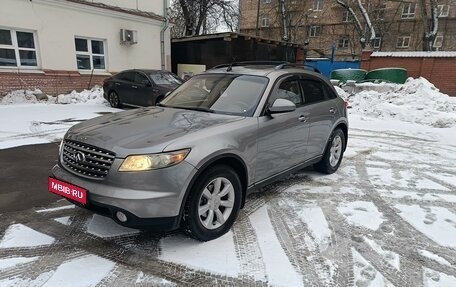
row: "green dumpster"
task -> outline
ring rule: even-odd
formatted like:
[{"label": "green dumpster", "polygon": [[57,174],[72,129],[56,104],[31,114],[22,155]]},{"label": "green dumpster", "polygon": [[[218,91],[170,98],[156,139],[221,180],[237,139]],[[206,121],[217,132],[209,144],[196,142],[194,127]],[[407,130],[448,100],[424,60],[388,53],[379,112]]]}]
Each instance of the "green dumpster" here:
[{"label": "green dumpster", "polygon": [[376,80],[395,83],[402,84],[404,84],[407,78],[407,70],[402,68],[383,68],[379,69],[372,70],[366,74],[366,81],[376,81]]},{"label": "green dumpster", "polygon": [[367,71],[362,69],[336,69],[331,72],[331,79],[338,80],[342,83],[344,83],[348,81],[348,80],[352,80],[358,82],[362,81],[364,80],[367,73]]}]

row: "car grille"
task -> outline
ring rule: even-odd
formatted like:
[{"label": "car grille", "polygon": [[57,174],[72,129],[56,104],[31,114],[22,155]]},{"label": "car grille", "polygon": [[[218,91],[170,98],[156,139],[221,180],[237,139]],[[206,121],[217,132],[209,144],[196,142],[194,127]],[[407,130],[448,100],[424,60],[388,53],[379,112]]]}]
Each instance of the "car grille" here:
[{"label": "car grille", "polygon": [[61,160],[62,165],[68,170],[74,173],[88,178],[99,179],[106,177],[115,158],[115,153],[93,146],[83,143],[70,140],[65,140],[63,144],[64,144],[62,151]]}]

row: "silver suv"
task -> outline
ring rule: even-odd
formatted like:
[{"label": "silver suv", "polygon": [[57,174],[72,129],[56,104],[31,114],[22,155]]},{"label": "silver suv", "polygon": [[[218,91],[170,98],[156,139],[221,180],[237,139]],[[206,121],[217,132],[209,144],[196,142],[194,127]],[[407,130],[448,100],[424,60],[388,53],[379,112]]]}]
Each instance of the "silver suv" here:
[{"label": "silver suv", "polygon": [[316,170],[329,174],[337,170],[341,162],[348,138],[348,124],[345,104],[328,81],[319,74],[288,64],[272,65],[248,64],[219,66],[204,73],[193,77],[175,90],[157,106],[125,111],[92,119],[73,126],[66,134],[60,147],[59,163],[52,168],[53,176],[49,178],[49,190],[62,196],[74,203],[101,214],[112,217],[118,223],[130,227],[172,230],[181,227],[194,238],[205,241],[219,237],[228,231],[233,224],[249,192],[275,180],[279,177],[313,164]]}]

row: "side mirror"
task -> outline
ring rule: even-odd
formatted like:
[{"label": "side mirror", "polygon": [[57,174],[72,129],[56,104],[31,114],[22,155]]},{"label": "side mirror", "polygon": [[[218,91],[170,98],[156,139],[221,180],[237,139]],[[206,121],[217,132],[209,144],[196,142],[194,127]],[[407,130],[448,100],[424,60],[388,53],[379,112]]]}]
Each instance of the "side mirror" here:
[{"label": "side mirror", "polygon": [[292,102],[288,100],[278,98],[280,99],[276,99],[272,105],[268,108],[268,112],[271,114],[284,113],[291,112],[296,110],[296,105]]},{"label": "side mirror", "polygon": [[148,87],[152,86],[151,82],[148,80],[142,80],[141,84],[142,84]]}]

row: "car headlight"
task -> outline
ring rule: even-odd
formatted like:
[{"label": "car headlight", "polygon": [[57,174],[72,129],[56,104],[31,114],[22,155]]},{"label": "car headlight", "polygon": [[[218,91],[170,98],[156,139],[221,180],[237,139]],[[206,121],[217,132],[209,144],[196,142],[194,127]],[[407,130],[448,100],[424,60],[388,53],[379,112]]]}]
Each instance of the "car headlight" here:
[{"label": "car headlight", "polygon": [[133,155],[126,157],[119,168],[119,172],[138,171],[144,171],[164,168],[175,165],[183,161],[186,157],[190,151],[190,149],[177,150],[179,151],[168,152],[157,154]]}]

